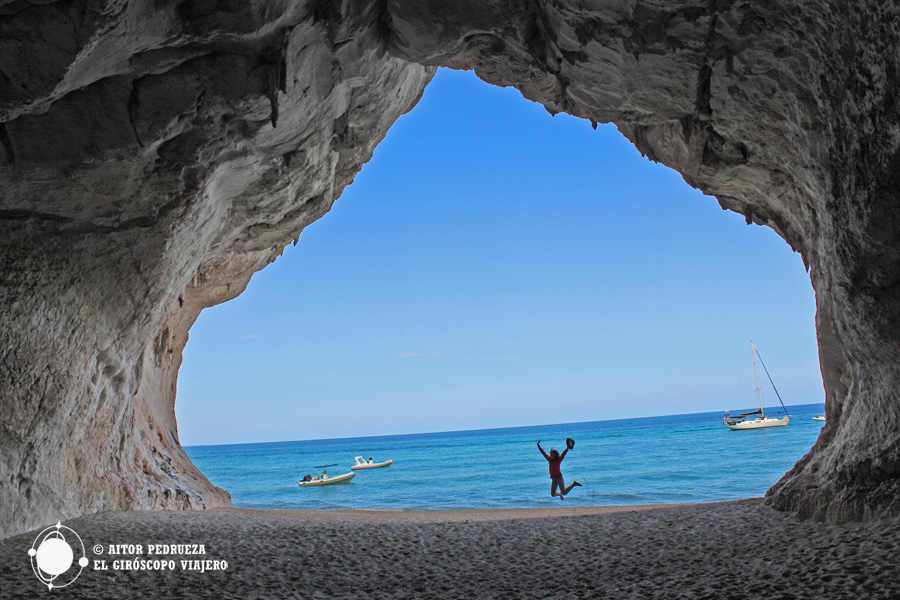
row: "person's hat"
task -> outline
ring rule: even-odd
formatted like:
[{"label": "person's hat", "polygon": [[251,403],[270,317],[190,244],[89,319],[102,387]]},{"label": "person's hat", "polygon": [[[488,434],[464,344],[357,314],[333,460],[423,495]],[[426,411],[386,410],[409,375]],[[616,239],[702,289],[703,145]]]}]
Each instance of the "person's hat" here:
[{"label": "person's hat", "polygon": [[571,438],[567,438],[566,443],[568,449],[573,449],[575,445],[575,441]]}]

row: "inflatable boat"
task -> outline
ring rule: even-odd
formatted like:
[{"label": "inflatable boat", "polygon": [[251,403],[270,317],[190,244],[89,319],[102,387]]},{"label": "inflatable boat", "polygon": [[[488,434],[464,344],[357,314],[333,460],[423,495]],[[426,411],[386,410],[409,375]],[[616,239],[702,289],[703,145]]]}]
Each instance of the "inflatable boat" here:
[{"label": "inflatable boat", "polygon": [[317,477],[312,477],[308,475],[302,480],[298,482],[298,486],[314,486],[329,485],[348,482],[355,476],[354,472],[348,473],[332,477],[325,473]]},{"label": "inflatable boat", "polygon": [[357,463],[351,466],[351,470],[355,470],[379,468],[384,467],[390,466],[393,462],[393,460],[390,460],[378,463],[373,462],[373,459],[370,457],[368,461],[364,460],[362,456],[357,456],[355,459]]}]

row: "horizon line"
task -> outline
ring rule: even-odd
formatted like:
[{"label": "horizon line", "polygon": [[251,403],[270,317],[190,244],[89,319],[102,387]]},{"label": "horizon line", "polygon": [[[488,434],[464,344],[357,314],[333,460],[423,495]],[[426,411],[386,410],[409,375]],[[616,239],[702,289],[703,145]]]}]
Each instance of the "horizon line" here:
[{"label": "horizon line", "polygon": [[[467,433],[500,430],[505,429],[520,429],[536,427],[551,427],[565,425],[578,425],[590,423],[610,422],[656,418],[722,413],[727,411],[702,411],[691,413],[682,413],[663,415],[651,415],[640,417],[627,417],[623,418],[559,423],[523,425],[504,427],[495,427],[440,431],[427,431],[410,433],[390,434],[377,434],[360,436],[287,440],[224,443],[216,444],[202,444],[182,445],[182,448],[199,448],[244,445],[273,444],[301,442],[335,441],[377,438],[382,437],[400,437],[435,434]],[[820,403],[792,404],[786,406],[796,407],[811,406],[819,404],[825,405],[824,401]]]}]

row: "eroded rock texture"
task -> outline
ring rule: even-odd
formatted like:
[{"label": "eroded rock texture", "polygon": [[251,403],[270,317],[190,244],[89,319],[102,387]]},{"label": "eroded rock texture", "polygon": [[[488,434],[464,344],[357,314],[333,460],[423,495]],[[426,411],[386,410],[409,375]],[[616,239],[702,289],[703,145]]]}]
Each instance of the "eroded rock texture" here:
[{"label": "eroded rock texture", "polygon": [[84,512],[123,508],[195,508],[229,503],[228,495],[199,474],[180,449],[174,417],[175,382],[188,330],[202,308],[232,298],[306,226],[327,211],[399,115],[412,108],[437,65],[474,69],[487,82],[517,87],[529,100],[597,122],[613,122],[643,153],[680,171],[686,180],[753,222],[771,226],[802,254],[817,293],[818,333],[829,420],[813,450],[768,494],[772,505],[805,516],[841,521],[900,513],[900,417],[896,390],[900,388],[900,246],[897,195],[900,183],[900,131],[897,99],[900,14],[894,4],[875,1],[483,0],[422,0],[279,2],[6,2],[0,4],[0,346],[0,536]]},{"label": "eroded rock texture", "polygon": [[3,326],[0,341],[0,533],[5,535],[62,517],[114,507],[193,508],[230,504],[228,493],[212,486],[191,464],[179,444],[174,413],[175,381],[188,331],[202,308],[231,299],[242,291],[253,273],[272,261],[304,227],[327,212],[395,120],[414,105],[434,71],[386,54],[384,12],[358,2],[344,12],[330,3],[173,2],[6,4],[0,8],[0,149],[0,228]]}]

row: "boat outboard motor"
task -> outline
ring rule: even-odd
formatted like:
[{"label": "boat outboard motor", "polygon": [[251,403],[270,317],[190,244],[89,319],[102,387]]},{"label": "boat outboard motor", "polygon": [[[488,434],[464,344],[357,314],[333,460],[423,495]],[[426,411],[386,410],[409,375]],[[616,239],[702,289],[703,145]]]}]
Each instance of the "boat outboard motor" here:
[{"label": "boat outboard motor", "polygon": [[304,482],[308,482],[312,480],[312,476],[310,474],[306,474],[303,479]]}]

